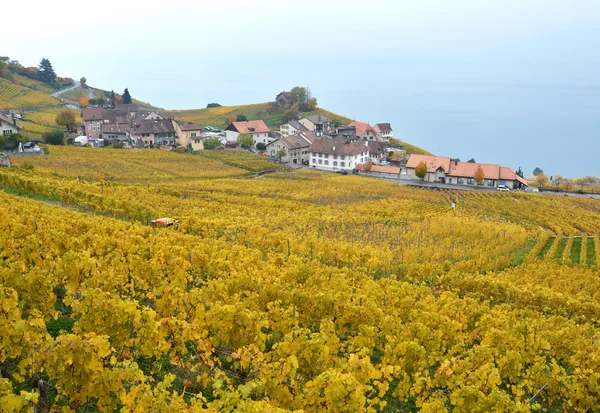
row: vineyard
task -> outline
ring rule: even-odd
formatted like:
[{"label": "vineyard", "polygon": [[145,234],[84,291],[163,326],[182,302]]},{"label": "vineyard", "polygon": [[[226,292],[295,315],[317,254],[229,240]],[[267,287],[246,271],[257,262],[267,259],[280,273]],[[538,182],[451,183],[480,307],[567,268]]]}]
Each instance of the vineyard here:
[{"label": "vineyard", "polygon": [[60,101],[48,95],[10,82],[4,79],[0,78],[0,109],[17,109],[25,107],[48,107],[61,105]]},{"label": "vineyard", "polygon": [[[591,412],[600,410],[600,242],[600,203],[596,200],[509,193],[437,191],[398,186],[386,181],[310,171],[278,172],[256,177],[251,173],[271,165],[262,157],[235,151],[205,152],[202,156],[168,153],[157,150],[124,150],[51,147],[48,156],[14,160],[17,167],[0,171],[0,309],[0,405],[5,412],[27,412],[47,405],[61,411],[250,412]],[[175,216],[180,222],[167,229],[148,226],[150,218]]]}]

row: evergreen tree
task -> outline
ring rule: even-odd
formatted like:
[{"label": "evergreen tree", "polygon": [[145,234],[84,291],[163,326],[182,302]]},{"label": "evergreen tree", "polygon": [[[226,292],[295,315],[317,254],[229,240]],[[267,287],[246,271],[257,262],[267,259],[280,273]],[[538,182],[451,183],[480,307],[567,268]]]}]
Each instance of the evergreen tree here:
[{"label": "evergreen tree", "polygon": [[116,102],[115,101],[116,97],[114,91],[115,90],[111,90],[110,97],[110,102],[111,108],[113,108],[114,110]]},{"label": "evergreen tree", "polygon": [[523,172],[522,170],[520,166],[519,165],[518,171],[517,169],[516,175],[520,176],[522,179],[524,176]]},{"label": "evergreen tree", "polygon": [[126,87],[122,96],[123,102],[123,104],[130,104],[132,103],[132,99],[130,94],[127,87]]},{"label": "evergreen tree", "polygon": [[47,58],[43,58],[40,63],[38,67],[39,68],[38,77],[40,81],[50,84],[54,83],[56,79],[56,74],[53,68],[51,62]]}]

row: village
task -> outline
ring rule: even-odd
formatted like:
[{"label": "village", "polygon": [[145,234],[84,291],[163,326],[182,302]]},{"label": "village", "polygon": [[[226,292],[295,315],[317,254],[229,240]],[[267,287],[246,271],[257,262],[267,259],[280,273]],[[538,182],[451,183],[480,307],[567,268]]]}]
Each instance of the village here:
[{"label": "village", "polygon": [[[209,149],[218,150],[243,149],[266,156],[290,170],[305,168],[339,173],[345,175],[351,173],[424,185],[435,184],[465,188],[483,188],[504,191],[527,188],[528,182],[514,170],[501,165],[464,162],[448,157],[406,153],[400,140],[394,139],[391,123],[371,124],[356,120],[343,126],[322,114],[304,116],[300,114],[280,125],[278,129],[270,129],[262,119],[233,121],[223,130],[206,125],[183,121],[164,116],[157,110],[141,110],[136,104],[122,103],[109,107],[85,107],[81,109],[82,123],[76,126],[76,131],[66,136],[66,144],[95,147],[109,146],[129,149],[138,148],[154,148],[192,153]],[[18,133],[21,127],[19,120],[13,116],[0,116],[0,129],[5,134]],[[290,92],[283,91],[277,95],[273,104],[283,109],[291,107]],[[19,153],[42,154],[40,147],[33,141],[18,147]],[[211,139],[211,145],[204,145]]]}]

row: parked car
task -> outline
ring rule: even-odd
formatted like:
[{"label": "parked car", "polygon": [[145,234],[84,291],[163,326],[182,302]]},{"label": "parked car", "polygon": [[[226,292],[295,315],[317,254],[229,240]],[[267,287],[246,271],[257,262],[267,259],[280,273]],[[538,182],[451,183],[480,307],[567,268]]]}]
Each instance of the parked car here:
[{"label": "parked car", "polygon": [[540,192],[538,191],[540,190],[536,187],[527,187],[526,189],[525,187],[525,192],[532,193]]},{"label": "parked car", "polygon": [[384,161],[380,162],[380,165],[383,166],[389,166],[390,164],[390,162],[388,161]]},{"label": "parked car", "polygon": [[348,175],[348,174],[347,170],[343,169],[341,170],[337,170],[336,173],[343,175]]},{"label": "parked car", "polygon": [[506,185],[498,185],[497,190],[498,191],[506,192],[510,191],[510,187],[509,189]]}]

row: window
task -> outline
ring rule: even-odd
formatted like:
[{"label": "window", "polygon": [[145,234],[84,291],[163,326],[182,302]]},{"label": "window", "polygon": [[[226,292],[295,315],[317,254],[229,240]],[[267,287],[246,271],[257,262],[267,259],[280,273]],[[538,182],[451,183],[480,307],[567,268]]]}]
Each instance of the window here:
[{"label": "window", "polygon": [[452,178],[448,178],[448,183],[451,184],[452,184]]},{"label": "window", "polygon": [[316,163],[316,159],[315,158],[311,158],[311,163],[315,164]]},{"label": "window", "polygon": [[460,184],[464,184],[464,178],[460,177],[458,178],[457,179],[457,183]]},{"label": "window", "polygon": [[333,161],[333,166],[336,167],[338,166],[338,162],[337,161]]},{"label": "window", "polygon": [[488,180],[487,185],[488,186],[493,187],[495,183],[495,181],[493,180]]},{"label": "window", "polygon": [[328,166],[329,165],[329,161],[327,160],[326,160],[323,162],[325,163],[323,164]]},{"label": "window", "polygon": [[345,162],[340,162],[340,166],[343,167],[345,167]]},{"label": "window", "polygon": [[319,163],[318,161],[319,165],[322,165],[323,162],[322,159],[319,159]]},{"label": "window", "polygon": [[472,185],[474,184],[474,178],[468,178],[467,180],[467,184]]}]

